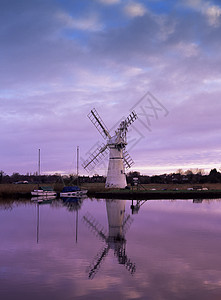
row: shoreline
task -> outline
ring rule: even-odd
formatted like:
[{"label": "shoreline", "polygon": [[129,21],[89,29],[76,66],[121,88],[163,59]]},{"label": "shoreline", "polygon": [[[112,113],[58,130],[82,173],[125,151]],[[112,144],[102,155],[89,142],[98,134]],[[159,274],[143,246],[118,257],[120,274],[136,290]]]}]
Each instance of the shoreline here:
[{"label": "shoreline", "polygon": [[[140,200],[146,200],[175,199],[214,199],[221,198],[221,190],[196,191],[169,191],[171,190],[163,191],[140,191],[116,190],[110,191],[89,191],[86,196],[90,198],[105,199],[117,199]],[[30,192],[23,193],[24,192],[12,193],[1,194],[0,199],[11,199],[13,198],[18,200],[20,198],[30,199],[33,197]],[[57,198],[59,198],[59,194],[58,192]]]},{"label": "shoreline", "polygon": [[[221,198],[221,184],[209,184],[200,186],[205,190],[199,190],[199,186],[190,185],[179,185],[147,184],[144,186],[145,190],[133,189],[105,189],[103,184],[94,183],[90,184],[82,184],[81,188],[88,190],[87,196],[90,198],[94,198],[121,199],[141,199],[145,200],[154,199],[198,199],[210,199]],[[14,185],[12,184],[0,184],[0,199],[8,199],[12,198],[17,199],[21,198],[30,199],[32,198],[31,191],[37,187],[35,184]],[[55,185],[51,185],[58,195],[62,189],[64,185],[53,184]],[[193,190],[188,190],[188,188],[194,188]],[[42,184],[43,186],[47,184]]]},{"label": "shoreline", "polygon": [[135,200],[139,199],[146,200],[156,199],[160,200],[161,199],[212,199],[221,198],[221,190],[195,191],[168,191],[170,190],[164,191],[130,191],[121,190],[117,191],[97,192],[89,192],[87,196],[96,198],[121,199]]}]

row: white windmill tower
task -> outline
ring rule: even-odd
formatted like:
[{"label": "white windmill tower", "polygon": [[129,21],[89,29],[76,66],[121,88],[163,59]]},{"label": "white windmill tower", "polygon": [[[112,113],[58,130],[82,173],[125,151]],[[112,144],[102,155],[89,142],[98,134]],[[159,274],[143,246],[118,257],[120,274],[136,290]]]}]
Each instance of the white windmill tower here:
[{"label": "white windmill tower", "polygon": [[111,136],[107,128],[97,112],[94,107],[88,115],[89,118],[98,130],[104,139],[107,139],[107,143],[103,144],[94,151],[87,160],[83,162],[83,167],[89,171],[93,169],[110,150],[109,157],[109,162],[108,166],[107,177],[105,187],[108,188],[125,188],[127,184],[126,179],[125,168],[128,169],[134,163],[127,151],[126,152],[125,148],[127,144],[126,136],[129,126],[137,119],[137,115],[134,111],[123,121],[119,125],[113,136]]}]

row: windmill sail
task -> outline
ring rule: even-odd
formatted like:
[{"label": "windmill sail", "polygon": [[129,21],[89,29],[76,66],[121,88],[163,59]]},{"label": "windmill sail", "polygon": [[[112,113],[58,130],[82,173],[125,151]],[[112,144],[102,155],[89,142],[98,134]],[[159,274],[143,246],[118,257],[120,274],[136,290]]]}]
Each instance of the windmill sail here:
[{"label": "windmill sail", "polygon": [[118,259],[119,264],[121,264],[125,266],[128,271],[132,274],[135,273],[136,269],[136,267],[135,262],[134,264],[126,254],[125,249],[124,247],[118,247],[114,252],[114,254]]},{"label": "windmill sail", "polygon": [[107,147],[108,146],[103,144],[100,146],[90,154],[89,158],[82,163],[84,164],[82,164],[85,169],[89,171],[93,170],[98,163],[107,155],[109,151]]},{"label": "windmill sail", "polygon": [[106,126],[97,112],[95,108],[94,107],[88,115],[88,117],[97,129],[104,139],[109,138],[111,137]]},{"label": "windmill sail", "polygon": [[103,227],[88,213],[86,214],[88,215],[83,216],[83,220],[93,232],[94,234],[106,242],[107,240],[107,233],[105,232]]},{"label": "windmill sail", "polygon": [[127,125],[127,127],[130,125],[138,118],[136,113],[133,111],[132,111],[128,117],[127,117],[125,121]]},{"label": "windmill sail", "polygon": [[101,265],[104,260],[104,259],[107,255],[110,248],[109,246],[106,246],[99,251],[97,255],[94,259],[94,260],[91,264],[88,269],[88,277],[89,279],[93,279],[96,274],[101,266]]},{"label": "windmill sail", "polygon": [[123,161],[125,169],[129,169],[134,163],[133,159],[131,157],[127,151],[126,151],[124,147],[123,152]]}]

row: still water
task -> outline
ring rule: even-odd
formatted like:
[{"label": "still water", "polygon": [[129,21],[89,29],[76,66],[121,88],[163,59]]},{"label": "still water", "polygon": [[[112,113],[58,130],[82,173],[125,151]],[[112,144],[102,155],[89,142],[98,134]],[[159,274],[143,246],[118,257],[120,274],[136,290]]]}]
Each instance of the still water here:
[{"label": "still water", "polygon": [[135,209],[131,210],[132,200],[99,200],[87,198],[79,201],[65,202],[60,199],[44,204],[39,204],[32,201],[0,201],[0,299],[6,300],[17,299],[64,299],[161,299],[211,299],[221,299],[221,199],[197,201],[189,200],[164,200],[132,201]]}]

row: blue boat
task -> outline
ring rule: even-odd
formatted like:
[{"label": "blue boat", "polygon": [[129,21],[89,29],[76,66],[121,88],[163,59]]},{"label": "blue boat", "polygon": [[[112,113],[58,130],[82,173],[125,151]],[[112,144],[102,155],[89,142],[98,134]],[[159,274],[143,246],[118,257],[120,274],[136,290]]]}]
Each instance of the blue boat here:
[{"label": "blue boat", "polygon": [[66,186],[68,187],[64,187],[60,194],[60,197],[78,197],[85,196],[87,194],[87,190],[81,190],[80,187],[76,186]]}]

